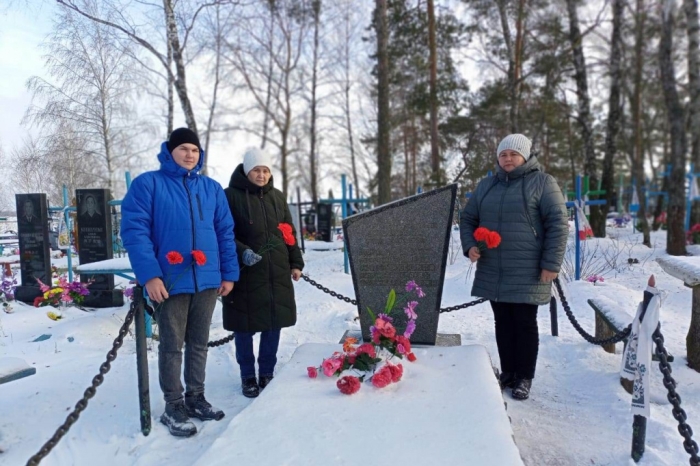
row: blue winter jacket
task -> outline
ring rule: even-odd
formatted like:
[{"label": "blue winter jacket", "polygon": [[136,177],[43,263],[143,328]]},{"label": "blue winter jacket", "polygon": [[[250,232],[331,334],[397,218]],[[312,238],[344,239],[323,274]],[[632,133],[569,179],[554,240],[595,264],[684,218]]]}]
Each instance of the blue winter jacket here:
[{"label": "blue winter jacket", "polygon": [[[225,194],[219,183],[198,173],[202,166],[205,155],[202,150],[199,162],[195,168],[189,171],[175,163],[164,141],[158,156],[161,165],[159,170],[147,172],[135,178],[122,203],[121,235],[138,282],[143,285],[152,278],[161,277],[170,295],[196,292],[219,287],[222,281],[238,281],[239,269],[234,239],[234,224]],[[171,266],[165,255],[172,251],[180,253],[185,260],[180,264]],[[200,266],[195,264],[191,254],[192,250],[202,250],[206,255],[206,263]]]}]

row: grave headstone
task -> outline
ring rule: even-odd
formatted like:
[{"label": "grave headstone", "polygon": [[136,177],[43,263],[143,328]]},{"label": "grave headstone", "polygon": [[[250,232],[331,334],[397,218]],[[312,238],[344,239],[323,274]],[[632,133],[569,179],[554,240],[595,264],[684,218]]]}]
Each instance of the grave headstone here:
[{"label": "grave headstone", "polygon": [[317,224],[318,230],[317,230],[320,235],[320,240],[328,242],[332,241],[332,204],[320,203],[317,206]]},{"label": "grave headstone", "polygon": [[43,193],[33,193],[31,194],[16,194],[16,200],[19,248],[20,252],[21,285],[16,288],[15,299],[27,303],[32,303],[41,293],[37,279],[51,286],[52,279],[48,222],[47,196]]},{"label": "grave headstone", "polygon": [[[411,338],[411,343],[436,345],[438,320],[456,196],[457,186],[453,184],[443,188],[406,198],[345,219],[343,225],[360,319],[363,339],[367,341],[371,338],[369,328],[373,323],[366,308],[379,312],[384,308],[388,294],[393,287],[400,296],[407,282],[413,280],[425,291],[425,297],[418,300],[416,329]],[[407,317],[401,309],[395,309],[392,316],[399,329],[405,328]]]},{"label": "grave headstone", "polygon": [[[79,260],[81,264],[97,262],[113,258],[112,221],[109,205],[110,191],[106,189],[76,189],[78,230]],[[85,297],[84,305],[91,307],[113,307],[123,305],[123,291],[114,289],[114,276],[110,274],[101,274],[95,275],[81,274],[81,282],[94,281],[89,285],[90,295]]]}]

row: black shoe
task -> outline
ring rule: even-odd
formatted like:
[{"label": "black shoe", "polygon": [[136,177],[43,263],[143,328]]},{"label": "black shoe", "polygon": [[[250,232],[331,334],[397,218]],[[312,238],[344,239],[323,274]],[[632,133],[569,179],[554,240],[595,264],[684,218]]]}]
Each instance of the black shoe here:
[{"label": "black shoe", "polygon": [[212,420],[220,421],[225,415],[223,411],[212,406],[205,398],[203,394],[190,397],[186,397],[185,404],[188,416],[191,417],[197,418],[203,421]]},{"label": "black shoe", "polygon": [[532,379],[519,379],[515,382],[515,386],[512,391],[512,397],[517,400],[525,400],[529,398],[532,383]]},{"label": "black shoe", "polygon": [[254,398],[258,396],[260,392],[260,388],[259,387],[257,381],[255,377],[244,379],[242,381],[242,392],[244,396],[250,398]]},{"label": "black shoe", "polygon": [[168,427],[169,431],[173,436],[184,437],[189,437],[196,434],[197,430],[194,424],[189,419],[185,405],[183,401],[179,401],[171,403],[166,403],[166,408],[160,419],[161,422]]},{"label": "black shoe", "polygon": [[499,383],[502,391],[506,388],[515,388],[516,379],[516,374],[513,372],[502,372],[499,377]]},{"label": "black shoe", "polygon": [[259,381],[258,383],[260,391],[262,391],[271,381],[274,377],[273,375],[262,375],[259,377]]}]

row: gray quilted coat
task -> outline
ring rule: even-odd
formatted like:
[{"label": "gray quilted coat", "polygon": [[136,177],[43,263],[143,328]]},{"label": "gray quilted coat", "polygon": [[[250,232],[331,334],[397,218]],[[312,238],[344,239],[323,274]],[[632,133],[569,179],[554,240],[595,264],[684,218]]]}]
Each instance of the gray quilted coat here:
[{"label": "gray quilted coat", "polygon": [[543,305],[549,302],[551,293],[551,283],[541,283],[540,278],[541,269],[559,272],[564,257],[568,234],[567,214],[563,195],[554,178],[543,172],[537,159],[533,156],[523,165],[507,173],[498,166],[497,176],[486,178],[481,181],[461,214],[460,229],[462,247],[466,257],[470,248],[477,245],[473,236],[475,229],[481,226],[500,233],[502,241],[498,248],[485,250],[477,263],[472,295],[495,301]]}]

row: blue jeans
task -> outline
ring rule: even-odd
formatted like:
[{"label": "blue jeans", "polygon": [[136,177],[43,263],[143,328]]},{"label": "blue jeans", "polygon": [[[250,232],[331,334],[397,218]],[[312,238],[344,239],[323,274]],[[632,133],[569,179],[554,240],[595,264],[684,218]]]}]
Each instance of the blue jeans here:
[{"label": "blue jeans", "polygon": [[[261,332],[258,356],[259,376],[272,376],[277,360],[276,354],[278,349],[280,338],[281,328]],[[253,337],[256,332],[235,332],[235,337],[236,359],[239,365],[242,379],[254,378],[256,374],[255,371],[255,357],[253,347]]]}]

